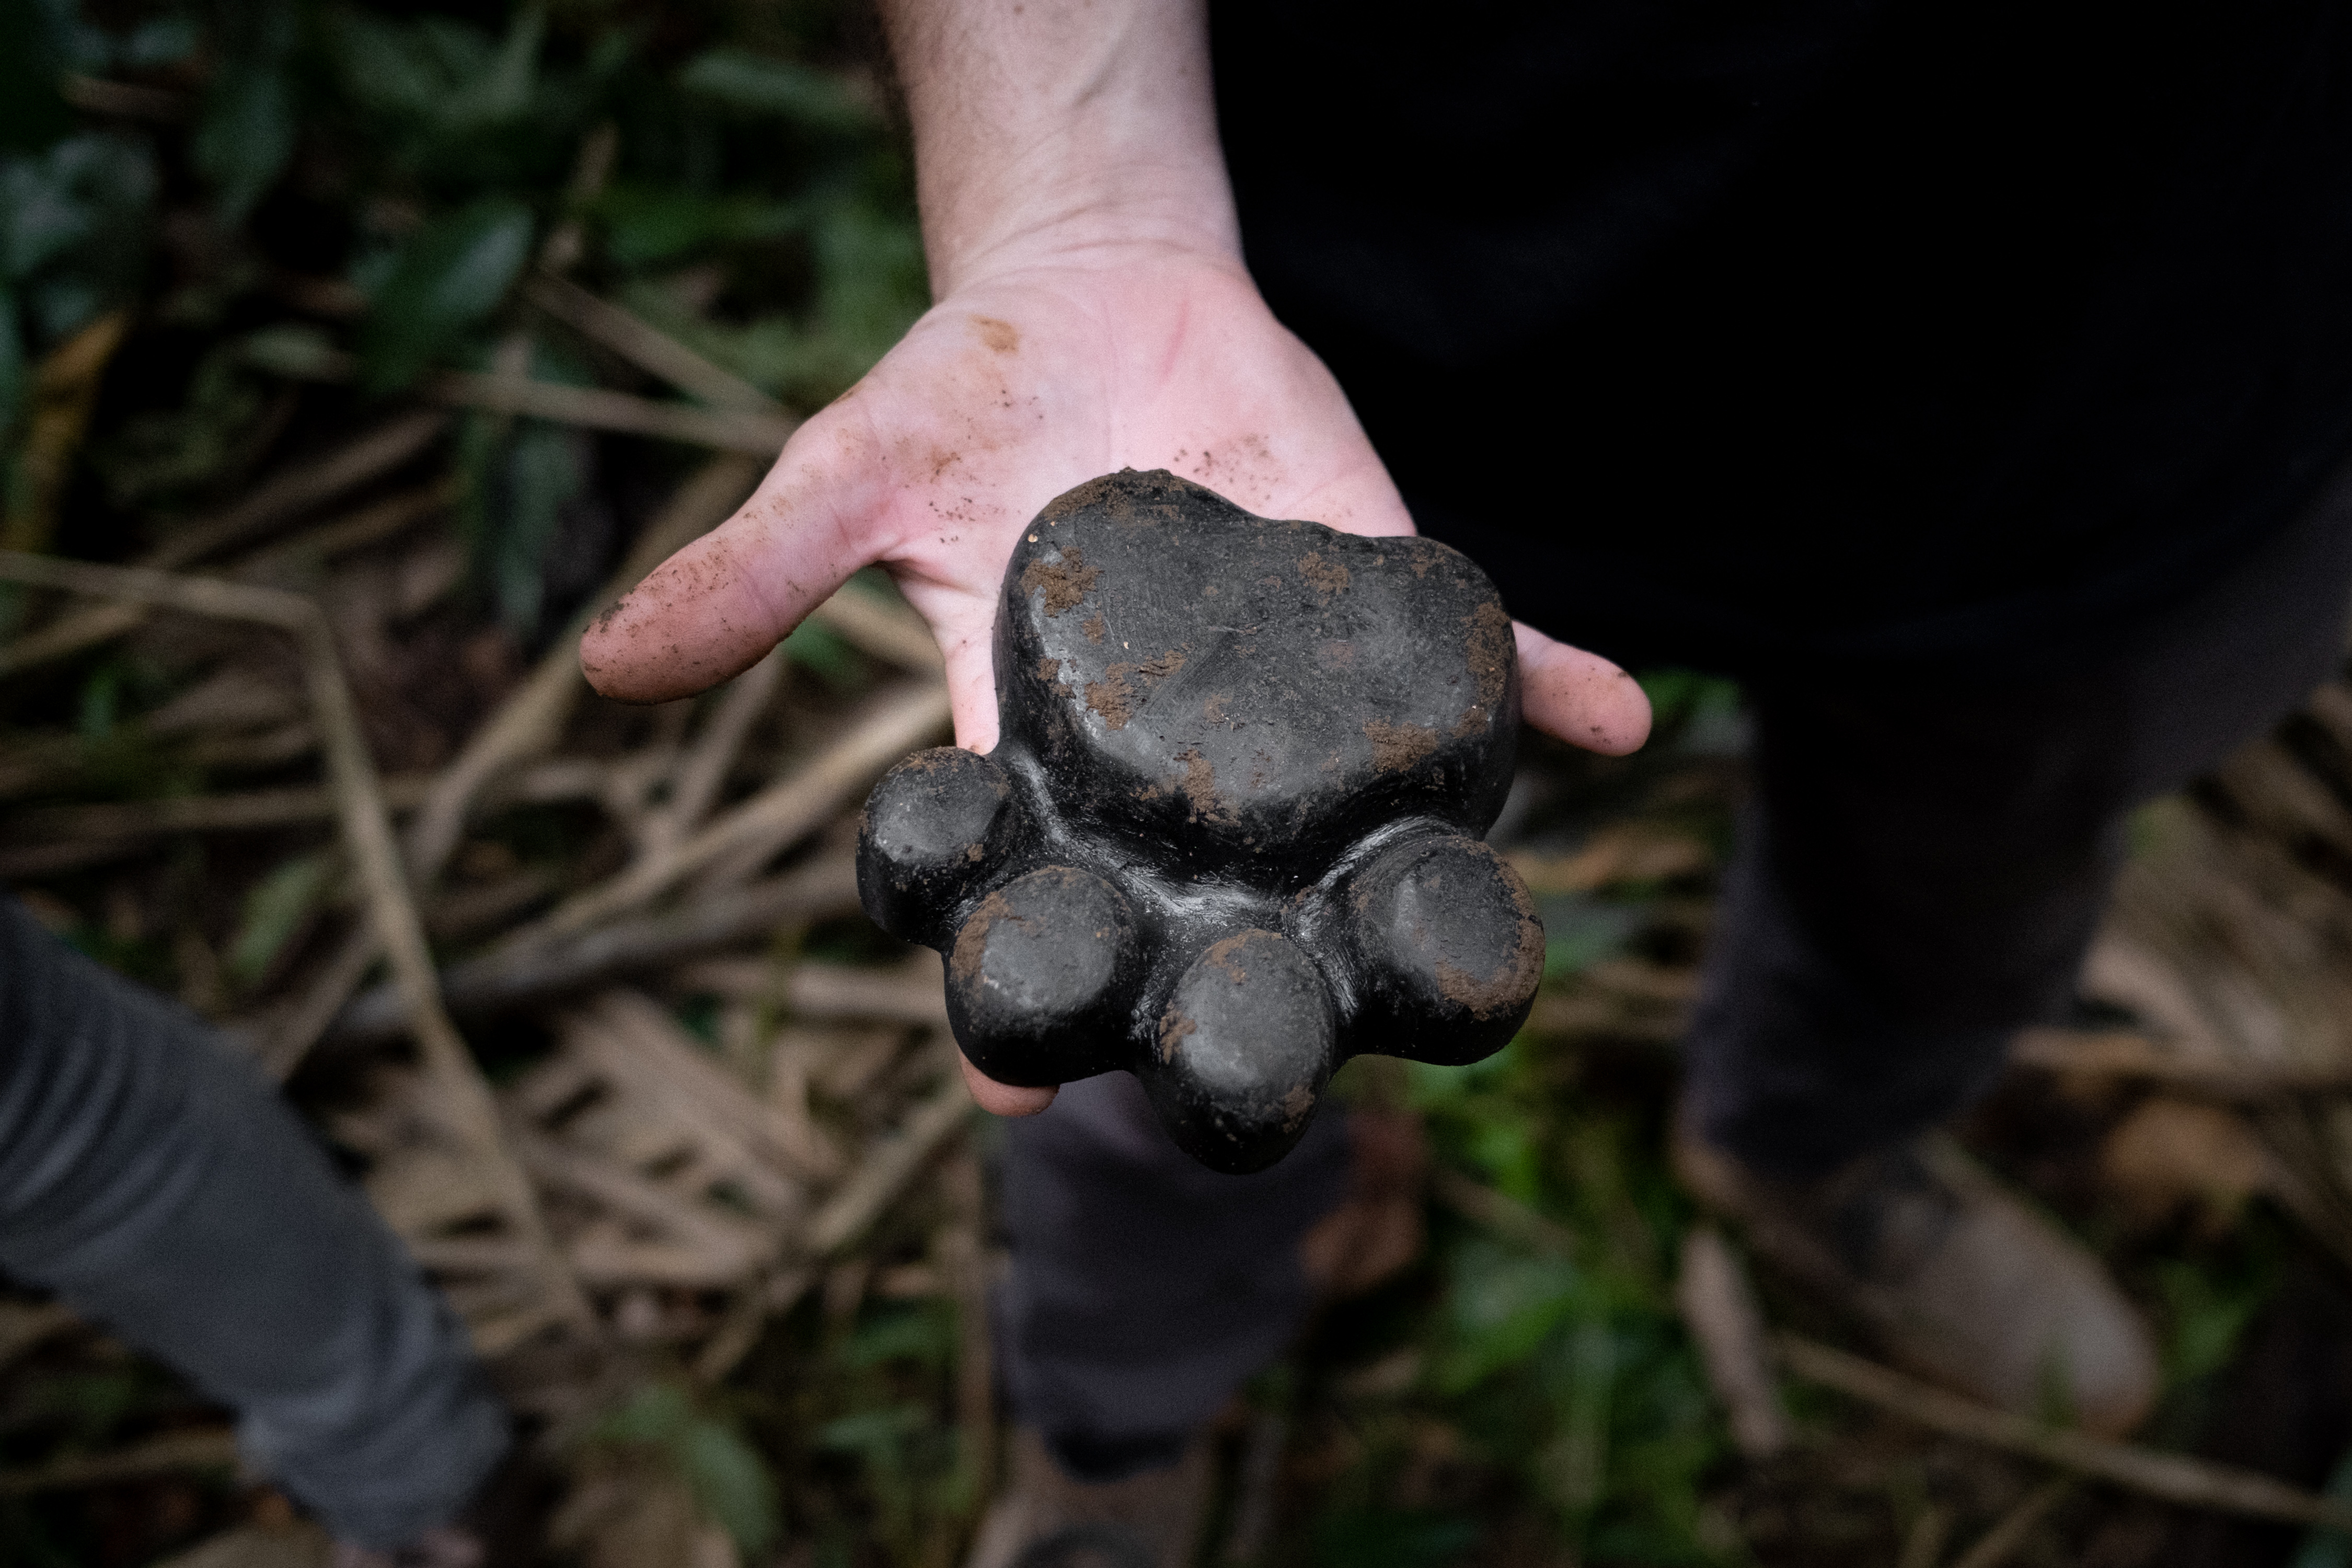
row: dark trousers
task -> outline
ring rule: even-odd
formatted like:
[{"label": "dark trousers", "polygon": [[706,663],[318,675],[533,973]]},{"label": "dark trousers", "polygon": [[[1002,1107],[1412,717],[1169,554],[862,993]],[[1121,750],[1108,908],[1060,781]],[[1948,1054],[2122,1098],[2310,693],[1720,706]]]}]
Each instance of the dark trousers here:
[{"label": "dark trousers", "polygon": [[455,1516],[509,1444],[508,1416],[484,1381],[463,1330],[362,1194],[341,1178],[267,1079],[192,1016],[68,950],[11,901],[0,900],[0,1266],[14,1280],[51,1289],[76,1310],[170,1363],[239,1414],[239,1444],[255,1466],[317,1511],[340,1537],[392,1548]]},{"label": "dark trousers", "polygon": [[[1754,681],[1755,776],[1688,1039],[1685,1096],[1704,1134],[1759,1166],[1791,1175],[1817,1173],[1949,1117],[1997,1076],[2010,1036],[2063,1009],[2123,851],[2127,814],[2268,729],[2329,673],[2342,655],[2352,574],[2352,481],[2339,481],[2294,524],[2189,599],[2094,647],[2003,674],[1928,666],[1811,679],[1783,674]],[[1341,1142],[1325,1128],[1286,1163],[1255,1177],[1213,1176],[1168,1143],[1123,1076],[1071,1087],[1045,1115],[1011,1129],[1005,1188],[1013,1258],[999,1324],[1011,1403],[1075,1464],[1151,1451],[1146,1438],[1196,1424],[1277,1352],[1307,1306],[1295,1261],[1298,1237],[1341,1193]],[[1517,614],[1541,624],[1541,583],[1578,566],[1570,553],[1475,535],[1458,539],[1504,586]]]}]

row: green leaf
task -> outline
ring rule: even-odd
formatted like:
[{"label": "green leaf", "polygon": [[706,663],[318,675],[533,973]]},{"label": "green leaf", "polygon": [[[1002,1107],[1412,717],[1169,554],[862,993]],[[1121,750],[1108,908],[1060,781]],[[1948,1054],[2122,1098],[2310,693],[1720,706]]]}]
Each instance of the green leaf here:
[{"label": "green leaf", "polygon": [[62,64],[50,8],[35,0],[0,0],[0,38],[8,41],[0,50],[0,149],[30,149],[44,146],[70,130],[73,119],[58,89]]},{"label": "green leaf", "polygon": [[1532,1355],[1575,1308],[1579,1283],[1579,1271],[1563,1258],[1519,1257],[1480,1237],[1463,1243],[1453,1255],[1447,1313],[1448,1343],[1434,1366],[1433,1383],[1442,1393],[1459,1394]]},{"label": "green leaf", "polygon": [[746,1553],[761,1551],[781,1530],[779,1494],[764,1463],[734,1429],[696,1408],[684,1390],[665,1383],[638,1387],[626,1405],[595,1426],[592,1439],[655,1448],[688,1486],[704,1514],[725,1529]]},{"label": "green leaf", "polygon": [[497,310],[530,258],[535,223],[529,208],[512,199],[488,198],[430,222],[408,240],[363,325],[359,338],[364,385],[383,394],[407,386],[436,358]]},{"label": "green leaf", "polygon": [[713,195],[662,187],[616,184],[596,202],[593,211],[603,228],[606,253],[618,267],[634,269],[666,263],[714,245],[772,240],[798,232],[806,221],[799,207],[753,195]]},{"label": "green leaf", "polygon": [[487,543],[488,577],[502,623],[526,639],[537,629],[543,609],[549,554],[560,533],[565,508],[583,492],[587,483],[588,441],[582,433],[536,421],[522,423],[497,467]]},{"label": "green leaf", "polygon": [[847,134],[866,131],[880,123],[876,109],[838,76],[807,66],[733,48],[717,48],[698,58],[680,73],[679,83],[688,92],[742,113],[781,117],[812,129]]},{"label": "green leaf", "polygon": [[299,129],[289,64],[296,36],[295,12],[282,0],[259,0],[227,11],[232,20],[221,42],[225,60],[207,89],[189,153],[196,169],[214,186],[215,208],[225,225],[239,224],[284,171],[295,150]]},{"label": "green leaf", "polygon": [[677,1461],[704,1512],[728,1532],[745,1553],[760,1552],[775,1539],[780,1528],[778,1491],[764,1462],[735,1431],[706,1418],[690,1423],[674,1452]]},{"label": "green leaf", "polygon": [[1461,1559],[1477,1545],[1485,1531],[1472,1515],[1429,1512],[1395,1512],[1383,1510],[1339,1514],[1320,1521],[1315,1533],[1316,1562],[1335,1568],[1442,1568]]},{"label": "green leaf", "polygon": [[5,438],[13,428],[25,385],[26,363],[15,298],[4,283],[0,283],[0,446],[5,446]]},{"label": "green leaf", "polygon": [[247,890],[239,928],[230,945],[225,964],[240,986],[251,987],[263,978],[327,892],[339,858],[328,852],[299,857],[284,862]]}]

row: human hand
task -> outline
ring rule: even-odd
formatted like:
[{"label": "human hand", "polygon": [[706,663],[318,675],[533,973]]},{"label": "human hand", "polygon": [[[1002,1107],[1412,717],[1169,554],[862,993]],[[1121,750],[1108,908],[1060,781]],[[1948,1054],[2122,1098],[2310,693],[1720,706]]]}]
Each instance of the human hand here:
[{"label": "human hand", "polygon": [[[985,752],[997,740],[990,639],[1005,560],[1020,531],[1046,501],[1079,481],[1122,467],[1171,468],[1264,516],[1303,518],[1365,534],[1410,532],[1411,521],[1335,382],[1305,347],[1276,322],[1238,266],[1186,254],[1056,256],[979,282],[940,303],[854,391],[803,426],[757,493],[730,521],[657,570],[583,639],[583,666],[600,690],[625,699],[656,701],[697,691],[752,664],[856,569],[880,561],[931,626],[945,653],[958,743]],[[1527,721],[1571,742],[1614,753],[1639,745],[1649,710],[1638,686],[1612,665],[1518,626]],[[975,1099],[1002,1114],[1042,1108],[1053,1092],[974,1081]]]},{"label": "human hand", "polygon": [[[854,389],[800,427],[754,496],[725,525],[672,557],[594,625],[582,641],[582,667],[598,691],[625,700],[662,701],[701,690],[751,666],[861,566],[888,569],[943,649],[958,743],[984,752],[997,739],[990,635],[1003,567],[1020,531],[1047,501],[1077,483],[1123,467],[1170,468],[1265,517],[1306,519],[1366,535],[1412,531],[1411,519],[1332,376],[1263,304],[1242,263],[1208,98],[1203,24],[1196,0],[1130,0],[1123,6],[1034,4],[1011,9],[955,0],[896,0],[916,15],[891,14],[912,114],[936,305]],[[1534,727],[1594,751],[1624,752],[1647,737],[1649,707],[1637,684],[1612,663],[1517,626],[1524,715]],[[1002,1115],[1042,1110],[1054,1091],[995,1085],[965,1065],[977,1101]]]}]

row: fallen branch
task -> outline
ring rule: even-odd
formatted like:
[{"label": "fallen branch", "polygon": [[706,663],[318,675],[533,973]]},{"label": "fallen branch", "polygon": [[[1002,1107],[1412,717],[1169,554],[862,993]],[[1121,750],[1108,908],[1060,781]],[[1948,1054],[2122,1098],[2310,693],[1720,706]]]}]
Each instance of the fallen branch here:
[{"label": "fallen branch", "polygon": [[0,552],[0,579],[270,626],[292,636],[300,650],[313,713],[324,748],[346,841],[365,891],[373,925],[390,959],[413,1034],[428,1070],[442,1081],[459,1136],[482,1163],[509,1221],[532,1247],[556,1316],[594,1332],[596,1320],[550,1238],[530,1183],[504,1147],[494,1100],[441,1001],[428,946],[400,861],[379,782],[326,616],[314,602],[295,594],[145,569],[107,566]]},{"label": "fallen branch", "polygon": [[[317,459],[275,474],[236,505],[208,517],[182,523],[136,563],[153,571],[173,571],[257,536],[306,510],[392,472],[425,450],[447,427],[447,416],[428,410],[402,416]],[[131,630],[144,620],[151,606],[139,602],[116,602],[72,610],[0,648],[0,677],[70,655]]]},{"label": "fallen branch", "polygon": [[793,1258],[741,1295],[726,1321],[697,1356],[691,1370],[696,1380],[708,1384],[721,1381],[756,1343],[761,1327],[769,1318],[788,1312],[820,1277],[820,1266],[858,1240],[967,1122],[972,1103],[958,1072],[950,1070],[940,1089],[918,1105],[892,1135],[865,1152],[853,1174],[813,1216],[797,1239]]},{"label": "fallen branch", "polygon": [[1573,1256],[1574,1236],[1570,1230],[1515,1199],[1441,1164],[1433,1171],[1431,1181],[1433,1195],[1461,1216],[1522,1245],[1566,1258]]},{"label": "fallen branch", "polygon": [[192,1469],[215,1469],[234,1467],[239,1459],[234,1432],[226,1427],[205,1427],[170,1433],[110,1454],[64,1459],[30,1469],[0,1473],[0,1496],[18,1496],[44,1491],[96,1486]]},{"label": "fallen branch", "polygon": [[[416,394],[433,402],[585,428],[646,437],[768,458],[775,458],[798,424],[782,414],[665,403],[604,388],[577,386],[518,375],[446,371],[431,374],[416,383]],[[357,360],[339,351],[272,345],[247,357],[258,368],[293,379],[340,384],[356,377]]]},{"label": "fallen branch", "polygon": [[[844,855],[718,894],[663,914],[614,923],[562,943],[528,950],[499,951],[454,966],[441,975],[446,1005],[459,1014],[484,1014],[555,996],[633,973],[653,969],[764,933],[780,924],[850,913],[858,909],[853,861]],[[402,1018],[399,993],[387,984],[355,998],[333,1021],[325,1037],[338,1046],[374,1044],[398,1036]]]},{"label": "fallen branch", "polygon": [[2294,1096],[2352,1092],[2352,1068],[2332,1065],[2257,1062],[2222,1062],[2185,1057],[2156,1039],[2136,1032],[2072,1030],[2053,1027],[2029,1029],[2019,1035],[2011,1050],[2011,1064],[2049,1072],[2143,1079],[2199,1097],[2237,1101],[2254,1101]]},{"label": "fallen branch", "polygon": [[1700,1352],[1709,1385],[1727,1413],[1735,1446],[1748,1459],[1769,1459],[1787,1449],[1793,1435],[1772,1377],[1765,1324],[1743,1270],[1718,1232],[1705,1225],[1693,1227],[1684,1238],[1675,1299],[1679,1312]]},{"label": "fallen branch", "polygon": [[935,674],[943,670],[944,662],[937,643],[919,616],[881,598],[846,585],[810,612],[810,619],[835,633],[861,651],[916,674]]},{"label": "fallen branch", "polygon": [[525,284],[524,297],[535,307],[635,364],[714,407],[774,414],[781,406],[766,394],[635,315],[549,270],[541,270]]},{"label": "fallen branch", "polygon": [[1844,1352],[1792,1335],[1781,1334],[1774,1342],[1780,1361],[1794,1373],[1940,1433],[2027,1457],[2173,1503],[2352,1532],[2352,1505],[2315,1495],[2258,1473],[2187,1456],[2162,1453],[2069,1429],[2056,1428],[1953,1394]]},{"label": "fallen branch", "polygon": [[[674,492],[595,597],[582,607],[525,680],[474,733],[457,757],[443,768],[410,826],[404,846],[409,874],[417,887],[430,888],[459,842],[478,799],[500,772],[554,747],[586,684],[578,666],[575,643],[590,620],[666,558],[725,519],[757,482],[761,469],[749,458],[726,455],[708,462]],[[373,931],[362,923],[316,976],[263,1052],[268,1067],[281,1079],[291,1073],[339,1015],[373,967],[379,950]]]},{"label": "fallen branch", "polygon": [[859,721],[828,749],[792,775],[734,807],[675,849],[650,854],[608,882],[572,898],[536,925],[515,932],[504,946],[516,951],[574,935],[656,898],[691,873],[724,859],[746,866],[759,863],[827,822],[887,767],[943,730],[950,715],[945,687],[929,682],[885,693],[868,704]]},{"label": "fallen branch", "polygon": [[2014,1555],[2042,1520],[2077,1488],[2078,1482],[2070,1476],[2049,1480],[2020,1500],[1963,1554],[1953,1562],[1949,1568],[1998,1568]]},{"label": "fallen branch", "polygon": [[[190,832],[233,831],[293,826],[332,818],[340,809],[334,790],[322,786],[295,786],[218,795],[200,795],[46,808],[19,814],[12,824],[26,837],[48,840],[111,839]],[[586,771],[564,763],[508,776],[483,795],[482,805],[491,806],[594,798],[595,780]],[[415,811],[431,798],[436,776],[413,773],[381,780],[382,795],[387,809],[396,812]]]},{"label": "fallen branch", "polygon": [[941,1087],[915,1107],[897,1131],[866,1151],[850,1176],[812,1217],[798,1241],[801,1252],[819,1259],[832,1258],[860,1238],[953,1134],[964,1125],[972,1104],[961,1075],[951,1068],[944,1074]]},{"label": "fallen branch", "polygon": [[707,816],[719,797],[750,730],[768,706],[782,679],[787,661],[781,646],[728,684],[695,739],[670,771],[667,800],[646,814],[638,843],[647,851],[664,853],[674,850]]}]

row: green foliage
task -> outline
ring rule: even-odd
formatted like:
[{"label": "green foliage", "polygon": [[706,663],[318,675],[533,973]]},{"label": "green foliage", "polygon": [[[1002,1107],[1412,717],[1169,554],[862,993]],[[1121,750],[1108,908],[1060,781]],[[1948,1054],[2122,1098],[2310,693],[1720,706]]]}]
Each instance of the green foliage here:
[{"label": "green foliage", "polygon": [[115,132],[89,132],[69,135],[37,152],[0,155],[0,284],[13,299],[5,335],[22,334],[8,354],[16,363],[74,331],[134,294],[142,279],[157,181],[152,154],[143,139]]},{"label": "green foliage", "polygon": [[667,1465],[688,1486],[705,1516],[724,1529],[746,1553],[761,1551],[776,1539],[782,1528],[779,1496],[768,1468],[735,1426],[698,1406],[684,1390],[671,1384],[651,1383],[637,1387],[625,1405],[594,1426],[591,1440],[640,1450],[656,1462]]},{"label": "green foliage", "polygon": [[71,118],[57,86],[65,59],[62,34],[69,18],[39,0],[0,0],[0,38],[9,41],[0,51],[0,150],[28,150],[43,147],[67,132]]},{"label": "green foliage", "polygon": [[2246,1328],[2277,1290],[2278,1272],[2268,1258],[2258,1258],[2245,1267],[2225,1270],[2184,1258],[2165,1258],[2156,1265],[2156,1278],[2168,1309],[2168,1333],[2165,1349],[2166,1383],[2176,1386],[2211,1376],[2231,1364]]},{"label": "green foliage", "polygon": [[217,37],[221,61],[206,89],[200,120],[190,145],[190,161],[213,187],[215,213],[226,226],[240,223],[283,173],[296,150],[299,130],[294,85],[290,74],[298,31],[294,7],[282,4],[252,4],[226,7]]},{"label": "green foliage", "polygon": [[1589,1558],[1624,1563],[1695,1563],[1725,1561],[1725,1548],[1704,1524],[1702,1481],[1726,1453],[1725,1439],[1672,1302],[1671,1261],[1685,1217],[1680,1199],[1638,1130],[1620,1113],[1579,1101],[1548,1080],[1543,1056],[1524,1041],[1471,1069],[1416,1069],[1408,1079],[1445,1159],[1560,1221],[1574,1242],[1569,1256],[1533,1250],[1475,1230],[1442,1233],[1437,1255],[1444,1307],[1427,1321],[1420,1397],[1462,1430],[1486,1460],[1509,1470],[1551,1517],[1563,1542]]},{"label": "green foliage", "polygon": [[404,387],[497,310],[530,257],[535,225],[530,208],[512,199],[488,196],[429,222],[404,245],[375,298],[359,345],[367,383],[373,391],[388,392]]},{"label": "green foliage", "polygon": [[1332,1568],[1438,1568],[1456,1561],[1476,1545],[1484,1531],[1475,1518],[1445,1512],[1369,1510],[1337,1514],[1318,1522],[1315,1541],[1317,1561]]},{"label": "green foliage", "polygon": [[228,973],[241,985],[250,988],[264,977],[328,892],[341,858],[327,852],[291,858],[253,884],[246,893],[241,921],[226,957]]},{"label": "green foliage", "polygon": [[879,118],[874,108],[835,75],[799,63],[755,54],[738,48],[723,47],[700,55],[680,72],[678,84],[692,95],[749,115],[779,118],[807,129],[846,135],[877,130]]}]

